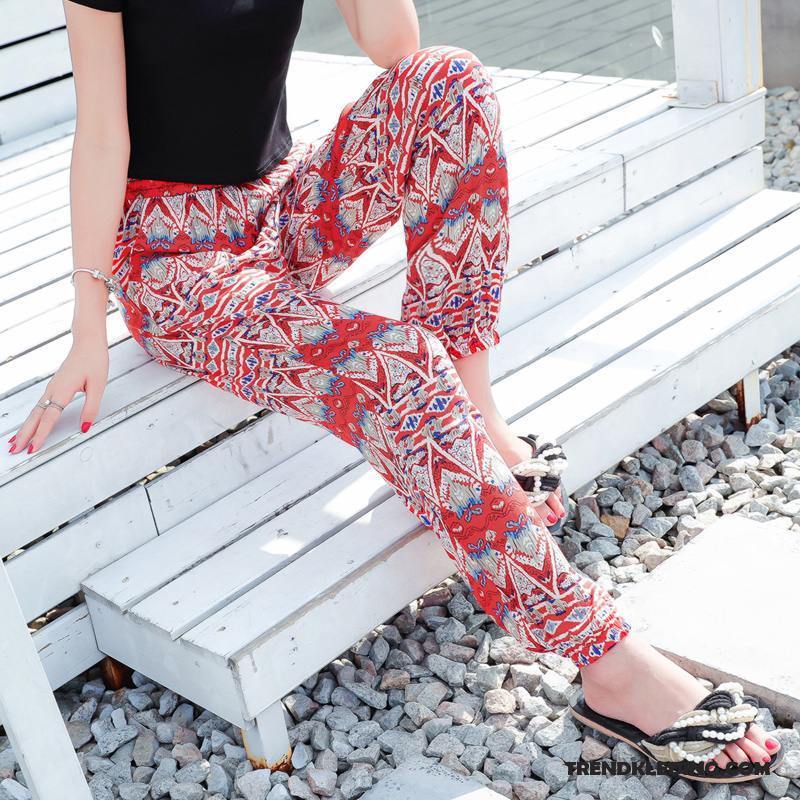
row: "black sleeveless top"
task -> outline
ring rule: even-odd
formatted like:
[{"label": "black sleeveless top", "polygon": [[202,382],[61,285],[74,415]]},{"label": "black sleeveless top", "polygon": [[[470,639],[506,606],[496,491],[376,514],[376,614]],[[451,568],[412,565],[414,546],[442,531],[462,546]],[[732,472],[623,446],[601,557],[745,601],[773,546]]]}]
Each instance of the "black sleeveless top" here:
[{"label": "black sleeveless top", "polygon": [[124,31],[128,119],[131,147],[128,177],[233,185],[252,180],[266,173],[288,153],[292,140],[286,117],[286,78],[292,47],[300,25],[303,0],[72,0],[83,5],[110,12],[121,12]]}]

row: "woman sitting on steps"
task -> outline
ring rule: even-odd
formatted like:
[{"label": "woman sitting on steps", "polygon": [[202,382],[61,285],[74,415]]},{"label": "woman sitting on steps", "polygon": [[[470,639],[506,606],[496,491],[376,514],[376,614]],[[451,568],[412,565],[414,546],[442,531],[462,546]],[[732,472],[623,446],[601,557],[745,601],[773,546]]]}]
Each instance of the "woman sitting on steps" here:
[{"label": "woman sitting on steps", "polygon": [[[132,336],[157,362],[268,408],[323,427],[358,449],[425,525],[430,526],[487,613],[529,649],[568,657],[580,668],[584,699],[572,712],[585,723],[630,742],[650,757],[687,775],[708,764],[737,766],[716,779],[748,780],[747,764],[777,763],[780,744],[753,721],[756,703],[729,686],[709,694],[699,682],[633,633],[606,591],[570,565],[549,533],[564,523],[566,501],[559,477],[567,464],[558,445],[514,434],[495,407],[489,383],[488,353],[499,341],[497,325],[509,241],[508,178],[498,101],[489,74],[475,54],[453,45],[421,47],[413,0],[336,0],[354,40],[383,71],[341,111],[333,128],[313,143],[293,142],[286,120],[285,78],[301,15],[301,0],[259,0],[241,5],[204,0],[187,5],[146,0],[64,0],[79,110],[70,170],[75,299],[72,349],[11,443],[12,453],[34,452],[42,446],[62,408],[83,391],[82,431],[94,420],[108,376],[107,291],[112,291]],[[400,321],[328,300],[322,289],[397,220],[402,219],[409,265]]]}]

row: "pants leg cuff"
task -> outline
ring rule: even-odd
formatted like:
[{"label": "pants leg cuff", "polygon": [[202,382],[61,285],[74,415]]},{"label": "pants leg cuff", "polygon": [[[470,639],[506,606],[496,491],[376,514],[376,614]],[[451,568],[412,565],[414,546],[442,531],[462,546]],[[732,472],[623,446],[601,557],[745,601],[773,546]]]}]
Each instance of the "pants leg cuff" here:
[{"label": "pants leg cuff", "polygon": [[579,667],[585,667],[597,661],[619,643],[624,640],[631,630],[631,625],[615,612],[611,614],[600,629],[594,630],[590,636],[585,638],[576,646],[563,654]]},{"label": "pants leg cuff", "polygon": [[458,341],[449,340],[445,342],[446,349],[452,360],[461,359],[481,351],[488,350],[498,345],[500,341],[500,333],[495,329],[483,332],[475,332],[465,339]]}]

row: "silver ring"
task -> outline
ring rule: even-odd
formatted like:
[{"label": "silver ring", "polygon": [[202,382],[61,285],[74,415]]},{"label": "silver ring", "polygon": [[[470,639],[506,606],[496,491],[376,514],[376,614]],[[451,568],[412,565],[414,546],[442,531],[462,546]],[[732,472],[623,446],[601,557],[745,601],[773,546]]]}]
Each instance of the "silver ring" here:
[{"label": "silver ring", "polygon": [[39,401],[36,405],[45,409],[52,405],[55,406],[62,411],[64,410],[64,406],[55,401],[51,399],[44,399]]}]

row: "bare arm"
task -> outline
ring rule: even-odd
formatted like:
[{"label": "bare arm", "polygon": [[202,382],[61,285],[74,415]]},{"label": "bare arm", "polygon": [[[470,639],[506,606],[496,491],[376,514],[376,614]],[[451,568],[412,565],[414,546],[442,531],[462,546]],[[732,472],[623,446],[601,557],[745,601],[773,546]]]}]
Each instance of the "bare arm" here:
[{"label": "bare arm", "polygon": [[[127,120],[122,13],[97,10],[65,0],[64,5],[77,99],[77,116],[70,171],[70,199],[73,267],[95,268],[110,276],[116,238],[122,211],[130,147]],[[104,282],[84,272],[75,274],[75,299],[72,326],[72,345],[64,361],[48,383],[41,397],[66,407],[79,391],[85,394],[81,415],[81,428],[85,433],[96,417],[108,377],[108,342],[106,324],[108,291]],[[12,440],[11,453],[34,452],[40,449],[59,417],[57,405],[42,407],[36,404]]]},{"label": "bare arm", "polygon": [[[64,4],[76,92],[77,115],[70,174],[70,198],[73,266],[94,267],[110,275],[113,250],[122,210],[130,146],[127,119],[122,14],[101,11],[64,0]],[[107,294],[104,283],[85,273],[75,275],[75,306],[72,331],[76,337],[105,335],[106,303]]]},{"label": "bare arm", "polygon": [[418,49],[420,45],[418,18],[413,0],[335,0],[354,40],[372,61],[383,68],[390,68],[406,55]]}]

